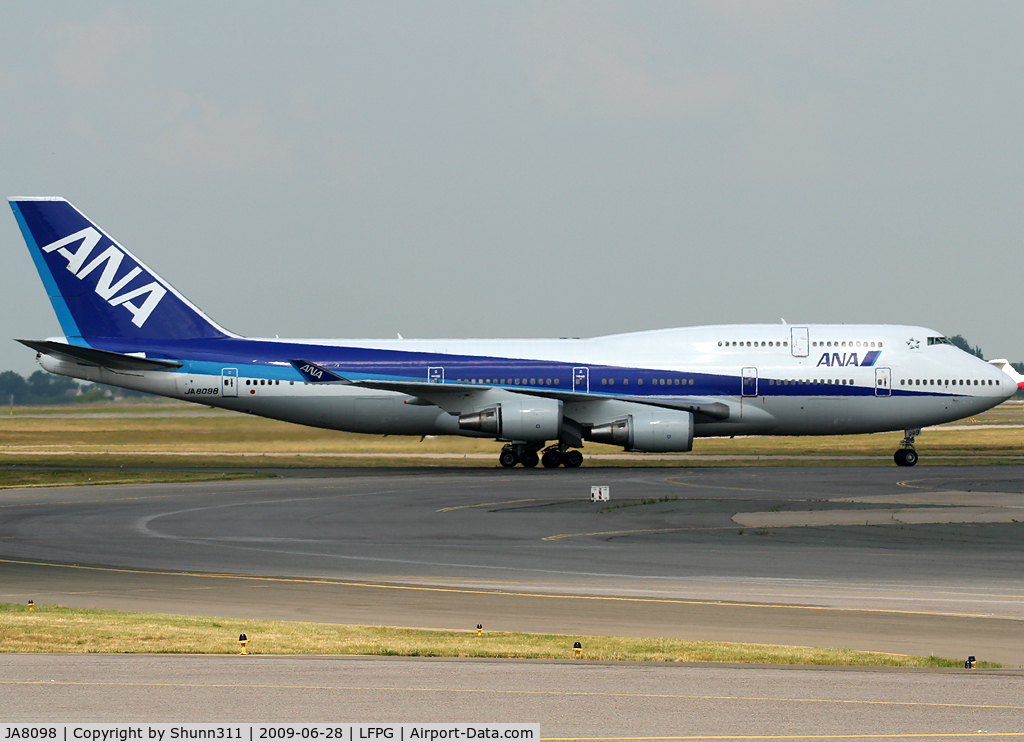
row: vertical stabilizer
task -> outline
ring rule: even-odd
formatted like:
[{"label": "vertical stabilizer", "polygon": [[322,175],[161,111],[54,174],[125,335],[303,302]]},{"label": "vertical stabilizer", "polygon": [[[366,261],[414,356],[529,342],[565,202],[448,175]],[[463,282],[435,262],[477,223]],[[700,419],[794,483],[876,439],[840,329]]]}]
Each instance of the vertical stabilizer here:
[{"label": "vertical stabilizer", "polygon": [[73,206],[63,198],[10,198],[10,204],[66,337],[74,344],[87,344],[90,338],[177,340],[231,336]]}]

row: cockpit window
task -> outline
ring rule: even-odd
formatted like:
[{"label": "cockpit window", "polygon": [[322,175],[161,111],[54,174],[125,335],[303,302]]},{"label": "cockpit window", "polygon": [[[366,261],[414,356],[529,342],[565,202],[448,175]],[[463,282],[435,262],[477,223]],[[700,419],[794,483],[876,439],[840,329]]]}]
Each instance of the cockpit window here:
[{"label": "cockpit window", "polygon": [[927,342],[928,346],[934,345],[938,345],[942,344],[949,345],[954,345],[948,338],[944,337],[928,337]]}]

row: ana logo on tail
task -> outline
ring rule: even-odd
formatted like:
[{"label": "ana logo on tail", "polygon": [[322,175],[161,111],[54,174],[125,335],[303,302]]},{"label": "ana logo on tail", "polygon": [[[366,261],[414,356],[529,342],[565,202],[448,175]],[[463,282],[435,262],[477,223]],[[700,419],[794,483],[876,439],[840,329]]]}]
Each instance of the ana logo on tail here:
[{"label": "ana logo on tail", "polygon": [[[137,265],[115,282],[124,254],[112,243],[90,262],[86,262],[98,244],[102,236],[95,228],[89,227],[41,248],[45,254],[56,252],[68,260],[67,269],[80,280],[102,267],[102,272],[97,281],[95,292],[111,306],[124,306],[133,316],[132,323],[141,328],[167,292],[166,288],[155,281],[117,295],[134,279],[143,272]],[[77,242],[81,243],[73,254],[67,247]],[[141,303],[133,302],[144,295],[145,299]]]}]

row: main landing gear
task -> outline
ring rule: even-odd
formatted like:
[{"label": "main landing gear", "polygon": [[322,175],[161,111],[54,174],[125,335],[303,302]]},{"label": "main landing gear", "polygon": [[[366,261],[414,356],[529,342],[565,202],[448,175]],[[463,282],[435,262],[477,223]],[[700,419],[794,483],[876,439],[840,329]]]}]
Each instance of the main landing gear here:
[{"label": "main landing gear", "polygon": [[519,464],[528,468],[536,467],[539,462],[546,468],[555,468],[562,466],[569,468],[577,468],[583,463],[583,456],[580,451],[573,449],[567,449],[564,444],[553,445],[545,449],[538,455],[541,444],[507,444],[503,448],[499,458],[499,463],[506,468],[511,468]]},{"label": "main landing gear", "polygon": [[918,454],[914,446],[914,442],[916,437],[921,434],[921,429],[905,430],[905,438],[900,442],[902,447],[894,453],[894,460],[897,466],[914,466],[918,461]]}]

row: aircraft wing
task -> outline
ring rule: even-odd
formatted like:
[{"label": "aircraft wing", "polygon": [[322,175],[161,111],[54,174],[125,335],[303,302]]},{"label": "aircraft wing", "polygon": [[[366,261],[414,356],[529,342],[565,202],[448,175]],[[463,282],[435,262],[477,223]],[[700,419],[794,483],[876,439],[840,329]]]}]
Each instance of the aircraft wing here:
[{"label": "aircraft wing", "polygon": [[16,341],[45,355],[58,357],[63,360],[120,371],[168,370],[180,368],[184,365],[176,361],[159,360],[84,347],[51,341],[34,341],[19,339]]},{"label": "aircraft wing", "polygon": [[308,361],[297,359],[290,361],[308,381],[316,383],[334,382],[375,389],[397,392],[413,396],[447,410],[462,408],[455,402],[496,389],[520,395],[558,399],[564,402],[589,402],[609,400],[617,400],[654,407],[687,411],[717,420],[727,419],[731,412],[726,404],[711,399],[693,396],[653,397],[634,397],[543,389],[520,389],[489,385],[372,379],[349,380]]}]

